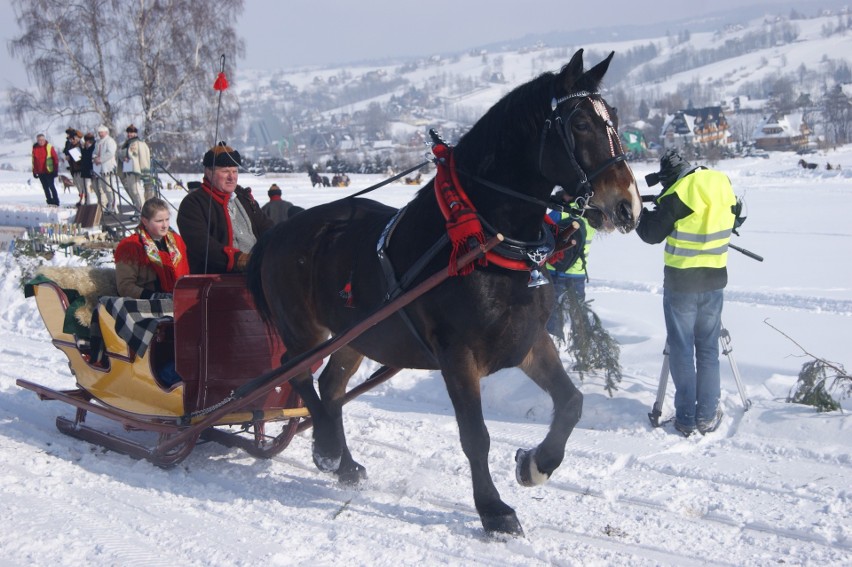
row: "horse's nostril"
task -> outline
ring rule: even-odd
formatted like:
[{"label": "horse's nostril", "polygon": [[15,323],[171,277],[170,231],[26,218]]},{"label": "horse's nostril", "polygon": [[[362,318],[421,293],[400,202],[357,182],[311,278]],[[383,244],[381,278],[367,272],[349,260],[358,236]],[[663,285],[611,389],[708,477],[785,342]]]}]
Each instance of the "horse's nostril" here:
[{"label": "horse's nostril", "polygon": [[625,223],[629,223],[633,221],[633,217],[632,208],[630,204],[627,200],[622,200],[619,204],[617,208],[617,215],[619,219]]}]

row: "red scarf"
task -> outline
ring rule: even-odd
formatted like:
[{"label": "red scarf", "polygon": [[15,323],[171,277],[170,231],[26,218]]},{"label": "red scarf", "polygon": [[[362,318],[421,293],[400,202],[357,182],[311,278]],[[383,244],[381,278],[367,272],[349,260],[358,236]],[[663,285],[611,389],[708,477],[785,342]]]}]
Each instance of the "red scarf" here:
[{"label": "red scarf", "polygon": [[152,268],[156,273],[161,291],[165,293],[172,293],[176,282],[181,276],[189,274],[189,269],[186,257],[186,250],[182,239],[171,230],[163,237],[166,244],[166,250],[160,250],[157,245],[141,224],[137,229],[136,233],[122,240],[116,248],[114,256],[116,262],[135,264],[141,266],[146,265]]}]

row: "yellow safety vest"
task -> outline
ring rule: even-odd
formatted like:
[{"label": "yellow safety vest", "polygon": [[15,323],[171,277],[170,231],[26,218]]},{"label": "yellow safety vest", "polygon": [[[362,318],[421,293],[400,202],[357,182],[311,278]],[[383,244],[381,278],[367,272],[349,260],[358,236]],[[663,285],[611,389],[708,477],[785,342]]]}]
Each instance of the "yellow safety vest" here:
[{"label": "yellow safety vest", "polygon": [[[582,255],[566,270],[562,273],[568,274],[581,275],[586,275],[586,259],[589,255],[591,242],[596,233],[596,229],[592,227],[586,218],[583,216],[579,218],[579,222],[585,225],[585,233],[586,235]],[[563,221],[572,216],[576,216],[578,210],[574,209],[572,211],[566,212],[561,212],[560,221]],[[552,271],[558,271],[555,267],[547,263],[546,268]]]},{"label": "yellow safety vest", "polygon": [[667,237],[664,255],[665,265],[678,269],[699,268],[722,268],[726,266],[728,245],[734,224],[735,216],[731,208],[737,201],[728,177],[724,174],[716,171],[704,169],[696,171],[673,184],[660,198],[674,193],[693,212],[685,217],[676,221],[672,233]]},{"label": "yellow safety vest", "polygon": [[45,146],[46,153],[45,166],[48,173],[53,173],[55,168],[54,161],[52,157],[53,146],[48,142]]}]

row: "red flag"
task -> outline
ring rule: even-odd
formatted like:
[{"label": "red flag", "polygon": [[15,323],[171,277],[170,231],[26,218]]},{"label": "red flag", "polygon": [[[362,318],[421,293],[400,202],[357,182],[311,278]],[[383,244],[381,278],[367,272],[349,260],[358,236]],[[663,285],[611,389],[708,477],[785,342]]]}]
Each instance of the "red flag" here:
[{"label": "red flag", "polygon": [[227,89],[229,85],[226,76],[224,72],[219,72],[213,86],[214,90],[218,91],[222,91]]}]

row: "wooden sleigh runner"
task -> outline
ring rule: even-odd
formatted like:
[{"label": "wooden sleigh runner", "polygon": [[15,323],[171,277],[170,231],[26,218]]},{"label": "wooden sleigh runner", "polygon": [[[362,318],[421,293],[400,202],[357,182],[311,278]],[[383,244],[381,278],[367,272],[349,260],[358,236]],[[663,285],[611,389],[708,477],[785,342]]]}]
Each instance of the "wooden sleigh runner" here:
[{"label": "wooden sleigh runner", "polygon": [[[168,469],[187,457],[200,439],[243,449],[255,457],[273,457],[288,446],[294,435],[312,426],[311,418],[298,395],[290,388],[289,380],[306,371],[317,372],[323,360],[369,329],[449,278],[449,270],[444,268],[409,291],[380,306],[360,323],[280,366],[280,359],[286,350],[274,330],[268,327],[257,312],[241,275],[184,276],[177,282],[174,294],[174,320],[160,323],[148,349],[139,357],[115,330],[115,319],[101,302],[98,307],[98,322],[106,351],[106,362],[100,365],[91,363],[78,347],[75,335],[63,329],[70,300],[60,285],[49,281],[32,286],[37,306],[54,344],[68,356],[70,369],[78,384],[74,390],[56,390],[20,378],[16,384],[37,394],[43,400],[58,400],[77,408],[74,420],[58,415],[55,425],[63,433]],[[90,426],[85,420],[89,412],[121,424],[127,432],[142,431],[159,435],[153,446]],[[344,404],[393,377],[400,369],[384,366],[345,394]],[[458,259],[457,270],[494,248],[503,238],[498,235]],[[162,385],[157,370],[172,361],[182,381],[170,387]],[[266,435],[267,425],[277,422],[284,425],[276,435]]]}]

